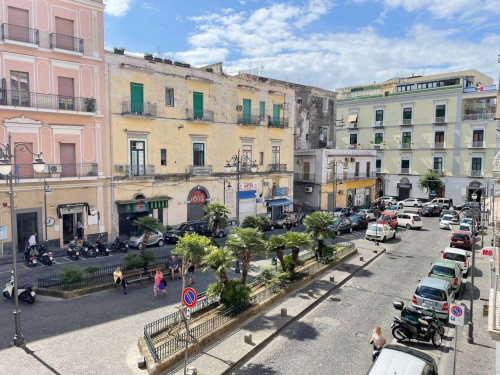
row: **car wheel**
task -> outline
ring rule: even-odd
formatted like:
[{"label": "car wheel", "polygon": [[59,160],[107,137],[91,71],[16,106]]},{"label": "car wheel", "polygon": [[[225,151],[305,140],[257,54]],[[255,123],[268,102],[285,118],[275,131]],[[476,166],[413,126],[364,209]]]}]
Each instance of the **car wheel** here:
[{"label": "car wheel", "polygon": [[137,245],[137,249],[140,250],[141,250],[143,245],[142,242],[139,242]]},{"label": "car wheel", "polygon": [[469,268],[467,271],[463,276],[465,278],[467,278],[469,274]]},{"label": "car wheel", "polygon": [[221,231],[218,233],[218,237],[220,238],[224,237],[224,233],[225,232]]},{"label": "car wheel", "polygon": [[163,247],[164,246],[164,242],[161,238],[157,243],[158,248],[159,247]]},{"label": "car wheel", "polygon": [[353,232],[353,228],[351,227],[350,226],[349,232],[352,233]]},{"label": "car wheel", "polygon": [[417,207],[419,206],[416,204],[414,204],[415,209]]},{"label": "car wheel", "polygon": [[386,237],[384,236],[381,241],[381,242],[385,242],[386,241]]},{"label": "car wheel", "polygon": [[274,225],[271,225],[270,230],[272,231],[276,230],[275,229]]},{"label": "car wheel", "polygon": [[6,290],[4,293],[3,291],[3,296],[6,298],[10,299],[9,294]]},{"label": "car wheel", "polygon": [[406,227],[409,231],[411,229],[411,225],[410,224],[406,224]]}]

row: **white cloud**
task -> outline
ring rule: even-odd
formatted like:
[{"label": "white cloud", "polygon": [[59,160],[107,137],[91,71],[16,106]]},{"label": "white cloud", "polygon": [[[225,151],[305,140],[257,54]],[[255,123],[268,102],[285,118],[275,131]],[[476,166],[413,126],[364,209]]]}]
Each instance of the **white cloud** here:
[{"label": "white cloud", "polygon": [[128,11],[133,0],[103,0],[106,5],[105,12],[110,15],[113,16],[120,17],[125,16]]},{"label": "white cloud", "polygon": [[164,55],[169,56],[173,56],[177,60],[181,60],[196,66],[200,66],[207,65],[214,62],[224,61],[229,53],[229,51],[225,48],[200,48],[200,47],[189,51],[181,52],[171,52]]}]

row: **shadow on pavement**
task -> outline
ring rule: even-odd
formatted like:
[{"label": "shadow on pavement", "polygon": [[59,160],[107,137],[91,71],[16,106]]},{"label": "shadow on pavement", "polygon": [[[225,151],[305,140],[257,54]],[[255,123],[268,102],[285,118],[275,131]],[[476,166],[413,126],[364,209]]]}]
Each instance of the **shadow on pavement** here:
[{"label": "shadow on pavement", "polygon": [[249,364],[244,368],[240,368],[236,371],[235,372],[231,372],[231,374],[248,375],[254,374],[257,375],[274,375],[279,373],[273,369],[261,364]]},{"label": "shadow on pavement", "polygon": [[29,355],[30,355],[45,367],[54,374],[59,375],[63,375],[57,371],[52,367],[36,355],[34,351],[30,350],[27,346],[23,346],[22,349]]}]

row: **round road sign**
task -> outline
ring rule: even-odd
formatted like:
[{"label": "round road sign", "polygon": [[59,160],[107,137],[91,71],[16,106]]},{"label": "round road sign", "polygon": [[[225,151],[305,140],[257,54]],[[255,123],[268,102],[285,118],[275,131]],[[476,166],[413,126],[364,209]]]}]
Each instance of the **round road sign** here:
[{"label": "round road sign", "polygon": [[461,307],[457,306],[454,306],[451,311],[452,315],[457,316],[455,317],[459,317],[463,315],[463,311]]},{"label": "round road sign", "polygon": [[186,306],[190,308],[194,306],[197,302],[197,295],[194,289],[192,288],[187,288],[183,291],[182,298],[183,302]]}]

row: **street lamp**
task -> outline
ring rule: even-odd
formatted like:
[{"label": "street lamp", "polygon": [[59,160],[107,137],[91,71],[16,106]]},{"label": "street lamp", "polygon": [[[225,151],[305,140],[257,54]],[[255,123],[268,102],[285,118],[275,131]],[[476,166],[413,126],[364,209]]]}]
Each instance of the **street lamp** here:
[{"label": "street lamp", "polygon": [[44,180],[44,218],[45,240],[46,241],[48,240],[47,229],[47,196],[50,196],[52,191],[51,190],[45,179]]},{"label": "street lamp", "polygon": [[19,346],[24,345],[24,338],[21,332],[20,314],[18,296],[18,285],[16,260],[17,250],[17,224],[14,199],[13,182],[12,165],[16,163],[16,151],[28,152],[35,156],[36,156],[32,164],[35,173],[39,173],[43,172],[45,168],[45,164],[41,157],[41,153],[33,153],[30,149],[30,145],[23,143],[16,143],[12,147],[10,131],[8,134],[8,140],[6,144],[0,142],[0,174],[6,175],[9,180],[9,187],[11,214],[11,234],[14,282],[14,290],[13,290],[15,305],[14,315],[15,321],[15,328],[14,345]]}]

